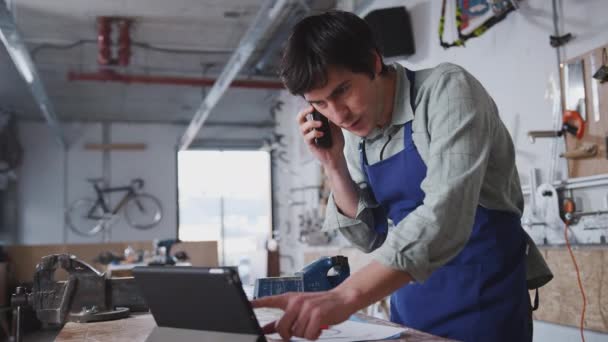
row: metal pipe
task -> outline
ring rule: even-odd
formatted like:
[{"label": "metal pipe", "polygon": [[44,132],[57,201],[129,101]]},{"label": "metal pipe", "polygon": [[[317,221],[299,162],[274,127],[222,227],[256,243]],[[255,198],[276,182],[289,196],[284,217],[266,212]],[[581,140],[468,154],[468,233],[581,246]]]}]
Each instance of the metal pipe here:
[{"label": "metal pipe", "polygon": [[[109,70],[104,70],[94,73],[81,73],[70,71],[67,76],[69,81],[94,81],[117,82],[130,84],[130,83],[153,84],[178,85],[183,86],[213,86],[217,79],[209,78],[197,78],[166,76],[159,76],[136,74],[124,74]],[[276,81],[248,80],[235,80],[230,83],[231,87],[259,89],[284,89],[283,83]]]},{"label": "metal pipe", "polygon": [[21,322],[23,314],[22,313],[22,308],[23,307],[19,306],[16,309],[16,320],[15,325],[14,338],[16,342],[22,342],[22,324]]},{"label": "metal pipe", "polygon": [[536,168],[531,168],[530,171],[530,189],[531,193],[530,200],[530,205],[531,217],[534,218],[536,217],[536,198],[535,193],[538,186],[537,184],[538,179],[537,177],[538,173]]},{"label": "metal pipe", "polygon": [[[110,150],[106,149],[102,149],[102,176],[106,184],[112,184],[112,180],[111,176],[112,172],[112,160]],[[105,122],[101,124],[102,134],[102,144],[109,145],[111,142],[111,122]],[[102,242],[110,242],[112,238],[111,229],[103,229],[102,232]],[[105,228],[109,227],[104,225]],[[118,205],[117,208],[121,208]]]},{"label": "metal pipe", "polygon": [[598,211],[580,212],[574,212],[571,214],[575,217],[588,216],[592,216],[599,215],[608,214],[608,210],[602,210]]},{"label": "metal pipe", "polygon": [[270,42],[268,43],[264,53],[255,65],[254,69],[258,72],[262,72],[271,61],[276,53],[287,39],[293,26],[312,10],[304,0],[300,0],[292,4],[289,11],[293,13],[293,15],[289,16],[286,21],[281,24],[276,30],[277,33],[273,36]]},{"label": "metal pipe", "polygon": [[[564,181],[558,181],[551,183],[555,188],[559,190],[568,190],[584,188],[599,186],[604,186],[608,185],[608,175],[598,175],[594,176],[572,178]],[[524,195],[530,195],[531,191],[530,186],[522,186],[522,191]]]},{"label": "metal pipe", "polygon": [[[556,139],[551,142],[551,157],[549,177],[549,181],[552,181],[557,178],[556,173],[557,164],[560,162],[557,151],[559,141]],[[562,101],[558,99],[554,99],[554,107],[553,128],[556,130],[561,125],[562,121],[561,115],[563,111]],[[555,49],[556,53],[557,69],[557,76],[560,81],[559,92],[560,90],[560,95],[563,94],[562,83],[562,48],[558,45]],[[556,0],[552,0],[552,19],[555,37],[560,37],[559,22],[559,17]],[[556,117],[555,115],[556,111],[561,114]]]},{"label": "metal pipe", "polygon": [[226,252],[225,229],[225,205],[224,194],[220,195],[220,236],[221,256],[220,265],[225,267],[226,263]]}]

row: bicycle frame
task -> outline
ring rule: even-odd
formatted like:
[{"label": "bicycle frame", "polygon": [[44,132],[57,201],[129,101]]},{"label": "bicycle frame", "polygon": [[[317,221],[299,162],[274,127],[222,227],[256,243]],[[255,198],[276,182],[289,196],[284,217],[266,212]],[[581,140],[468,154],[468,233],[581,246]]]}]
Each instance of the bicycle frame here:
[{"label": "bicycle frame", "polygon": [[[118,187],[110,188],[102,188],[97,184],[93,184],[97,197],[95,204],[90,210],[87,215],[88,218],[93,219],[102,219],[94,214],[95,210],[100,206],[104,214],[110,213],[115,216],[128,200],[136,194],[136,191],[133,185],[129,186]],[[126,192],[114,209],[110,210],[109,206],[105,199],[104,195],[108,193],[112,193],[115,192]]]}]

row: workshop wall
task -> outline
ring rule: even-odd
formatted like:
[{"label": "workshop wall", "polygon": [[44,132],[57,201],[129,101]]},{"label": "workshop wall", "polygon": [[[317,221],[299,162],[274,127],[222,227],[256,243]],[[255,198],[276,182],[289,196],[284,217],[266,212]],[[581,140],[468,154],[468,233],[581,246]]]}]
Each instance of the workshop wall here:
[{"label": "workshop wall", "polygon": [[[175,148],[177,139],[184,128],[180,126],[153,124],[109,124],[109,143],[145,143],[146,149],[139,151],[110,151],[105,162],[102,151],[84,149],[85,143],[102,143],[102,124],[98,123],[79,124],[75,123],[64,125],[71,145],[66,152],[59,146],[46,125],[41,122],[21,122],[20,127],[20,138],[24,147],[24,162],[19,173],[18,185],[19,189],[19,235],[17,241],[22,244],[35,244],[147,240],[158,238],[172,238],[176,236],[177,229],[176,206],[177,201]],[[124,220],[117,222],[109,232],[91,237],[82,237],[64,227],[64,208],[75,200],[86,197],[95,198],[93,188],[85,179],[98,177],[108,177],[109,185],[114,186],[129,185],[132,178],[142,178],[145,182],[144,191],[153,195],[161,201],[163,208],[163,218],[159,225],[149,230],[143,231],[128,226]]]},{"label": "workshop wall", "polygon": [[[461,65],[478,78],[494,99],[499,109],[501,118],[511,134],[516,150],[516,160],[522,183],[526,189],[526,203],[530,204],[529,189],[531,169],[538,169],[537,185],[568,179],[565,159],[557,157],[565,148],[563,139],[537,139],[533,144],[528,137],[529,130],[552,130],[561,119],[561,113],[553,111],[555,101],[560,101],[559,84],[559,72],[556,49],[549,45],[549,36],[554,34],[552,1],[533,0],[520,2],[520,8],[480,37],[469,40],[464,48],[455,47],[445,50],[438,43],[438,21],[441,11],[441,2],[409,1],[406,6],[410,12],[415,37],[416,53],[408,59],[399,62],[415,70],[434,66],[442,62],[450,62]],[[608,2],[597,0],[579,2],[571,0],[557,2],[560,21],[560,34],[571,33],[576,37],[563,47],[561,54],[563,61],[583,54],[608,43],[605,32],[608,27],[608,22],[604,20],[587,20],[608,9]],[[571,227],[573,232],[572,241],[579,243],[602,243],[608,234],[608,214],[585,218]],[[577,211],[608,211],[608,185],[591,188],[573,190],[568,196],[574,198],[577,204]],[[564,244],[563,224],[544,226],[525,226],[537,244]],[[536,221],[527,204],[523,220],[525,224]],[[377,7],[404,5],[399,1],[382,1]],[[550,205],[559,206],[556,197],[552,203],[537,203],[541,211]],[[443,39],[451,40],[447,31]]]},{"label": "workshop wall", "polygon": [[[91,117],[88,122],[74,121],[60,123],[70,145],[67,151],[60,147],[48,126],[41,120],[19,120],[19,137],[24,149],[24,161],[17,173],[17,207],[18,219],[15,237],[8,237],[4,240],[20,244],[35,244],[140,241],[158,238],[175,238],[177,234],[177,167],[176,146],[190,121],[176,120],[176,116],[184,107],[174,108],[177,114],[169,112],[163,120],[155,117],[153,122],[142,121],[146,116],[146,108],[155,113],[155,102],[142,104],[138,107],[133,104],[127,108],[139,108],[131,115],[125,115],[123,123],[108,119],[101,121],[98,107],[103,105],[92,100],[89,104]],[[149,230],[142,231],[128,226],[123,218],[107,233],[85,238],[64,227],[64,210],[74,201],[81,198],[95,196],[93,188],[85,179],[106,177],[109,185],[118,186],[128,185],[133,178],[142,178],[145,182],[144,191],[153,195],[161,201],[163,208],[163,218],[159,225]],[[273,133],[271,110],[276,91],[261,89],[235,89],[231,88],[213,111],[190,148],[219,148],[231,145],[236,141],[240,144],[260,143]],[[146,149],[126,151],[112,150],[105,157],[102,151],[85,149],[85,143],[104,143],[104,125],[107,143],[142,143],[146,145]],[[150,91],[175,92],[175,87],[160,87],[149,86]],[[200,102],[191,101],[188,105],[193,114]],[[147,101],[142,95],[141,101]]]}]

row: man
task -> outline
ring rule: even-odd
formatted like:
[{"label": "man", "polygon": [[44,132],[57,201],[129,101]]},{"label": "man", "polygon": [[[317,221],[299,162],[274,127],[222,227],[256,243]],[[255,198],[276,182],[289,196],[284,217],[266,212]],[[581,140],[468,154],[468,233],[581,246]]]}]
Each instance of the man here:
[{"label": "man", "polygon": [[[341,323],[355,312],[391,294],[391,320],[436,335],[467,341],[531,341],[530,301],[526,284],[526,254],[530,246],[528,278],[536,280],[535,288],[552,277],[546,265],[520,225],[523,200],[514,158],[514,148],[508,132],[500,120],[496,106],[479,82],[457,65],[443,64],[431,69],[412,72],[397,64],[385,66],[368,25],[354,14],[336,11],[306,18],[295,26],[284,51],[281,78],[291,93],[303,96],[310,105],[298,114],[297,119],[304,140],[324,168],[332,188],[325,224],[326,228],[336,228],[360,250],[374,253],[374,260],[331,291],[315,293],[291,293],[253,301],[254,307],[277,307],[286,311],[281,319],[265,328],[267,332],[276,331],[285,339],[296,336],[317,339],[323,325]],[[314,140],[321,137],[320,122],[306,120],[314,109],[329,119],[333,145],[326,149],[315,145]]]}]

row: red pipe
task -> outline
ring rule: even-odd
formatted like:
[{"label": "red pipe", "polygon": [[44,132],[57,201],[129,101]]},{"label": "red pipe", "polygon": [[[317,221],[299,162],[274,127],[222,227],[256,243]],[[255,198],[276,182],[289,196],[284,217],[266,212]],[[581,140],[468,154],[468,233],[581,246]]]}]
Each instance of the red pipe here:
[{"label": "red pipe", "polygon": [[[168,76],[157,76],[130,74],[123,74],[110,70],[105,70],[95,73],[88,73],[68,72],[68,81],[103,81],[127,83],[159,84],[172,85],[195,86],[211,86],[215,83],[216,79],[208,78],[195,78]],[[273,81],[251,80],[234,80],[230,86],[233,87],[261,89],[284,89],[282,82]]]},{"label": "red pipe", "polygon": [[130,24],[131,24],[130,20],[124,19],[119,22],[119,40],[118,61],[118,65],[125,66],[129,65],[131,54]]},{"label": "red pipe", "polygon": [[110,20],[106,17],[100,17],[97,19],[98,29],[97,39],[98,41],[98,49],[99,51],[97,60],[100,65],[106,65],[111,64],[111,24]]}]

